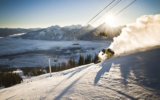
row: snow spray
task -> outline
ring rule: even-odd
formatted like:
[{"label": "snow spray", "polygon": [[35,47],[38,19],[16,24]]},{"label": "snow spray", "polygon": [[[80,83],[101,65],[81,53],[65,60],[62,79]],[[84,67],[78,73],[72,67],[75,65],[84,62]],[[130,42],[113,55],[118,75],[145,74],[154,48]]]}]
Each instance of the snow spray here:
[{"label": "snow spray", "polygon": [[103,62],[106,58],[106,55],[102,55],[103,53],[104,52],[100,52],[98,55],[101,59]]},{"label": "snow spray", "polygon": [[130,51],[133,51],[137,49],[142,48],[152,47],[158,45],[160,45],[160,14],[156,14],[158,15],[146,15],[142,16],[136,20],[136,23],[130,24],[128,24],[126,28],[123,28],[121,33],[118,37],[114,37],[113,40],[113,41],[109,47],[111,49],[117,54],[119,54]]}]

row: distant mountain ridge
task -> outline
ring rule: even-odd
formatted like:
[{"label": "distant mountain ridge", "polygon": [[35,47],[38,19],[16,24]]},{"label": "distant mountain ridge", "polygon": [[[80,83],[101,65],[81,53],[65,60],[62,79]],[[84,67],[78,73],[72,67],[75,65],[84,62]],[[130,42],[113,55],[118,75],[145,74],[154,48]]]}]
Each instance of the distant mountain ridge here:
[{"label": "distant mountain ridge", "polygon": [[35,31],[40,29],[42,28],[31,28],[27,29],[19,28],[0,28],[0,37],[6,37],[10,35],[21,33],[27,33],[33,31]]},{"label": "distant mountain ridge", "polygon": [[[61,27],[57,25],[53,26],[43,29],[35,31],[29,32],[26,34],[22,36],[21,37],[21,38],[26,39],[32,39],[47,40],[59,40],[57,41],[61,40],[65,40],[72,36],[74,32],[75,33],[80,29],[83,27],[83,29],[84,30],[79,31],[77,36],[76,34],[76,38],[80,39],[78,38],[83,35],[83,34],[88,32],[92,30],[93,29],[95,28],[91,26],[86,26],[84,27],[81,25],[77,24],[79,25],[74,25]],[[73,38],[74,37],[70,38],[73,39]]]},{"label": "distant mountain ridge", "polygon": [[[111,27],[105,23],[102,24],[95,28],[94,27],[90,25],[86,26],[83,27],[82,25],[78,24],[79,25],[75,25],[60,27],[59,25],[51,26],[47,28],[40,29],[34,28],[36,29],[19,29],[21,28],[15,29],[0,29],[0,37],[5,37],[9,35],[11,35],[17,33],[27,33],[25,34],[17,37],[24,39],[44,40],[52,40],[56,41],[67,40],[73,40],[74,37],[70,37],[74,34],[72,33],[76,33],[75,37],[80,40],[85,40],[89,41],[94,40],[108,40],[113,39],[113,37],[117,36],[121,33],[121,29],[125,27],[121,26],[117,27]],[[103,32],[107,33],[107,37],[109,38],[103,38],[99,35],[102,31]]]}]

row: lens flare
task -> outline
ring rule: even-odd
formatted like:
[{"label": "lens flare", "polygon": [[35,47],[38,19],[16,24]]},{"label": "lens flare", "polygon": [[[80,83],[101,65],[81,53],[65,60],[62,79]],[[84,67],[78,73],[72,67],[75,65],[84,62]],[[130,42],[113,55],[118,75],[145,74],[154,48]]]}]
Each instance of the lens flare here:
[{"label": "lens flare", "polygon": [[114,17],[110,15],[111,16],[107,16],[105,21],[108,25],[112,27],[116,27],[115,20],[115,18]]}]

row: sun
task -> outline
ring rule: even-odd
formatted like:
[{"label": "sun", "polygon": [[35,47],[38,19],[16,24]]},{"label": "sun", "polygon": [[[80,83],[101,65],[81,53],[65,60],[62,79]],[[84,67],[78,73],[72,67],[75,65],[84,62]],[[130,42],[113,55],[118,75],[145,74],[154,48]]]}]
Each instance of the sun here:
[{"label": "sun", "polygon": [[116,26],[115,22],[115,18],[112,16],[107,16],[105,22],[110,26],[115,27]]}]

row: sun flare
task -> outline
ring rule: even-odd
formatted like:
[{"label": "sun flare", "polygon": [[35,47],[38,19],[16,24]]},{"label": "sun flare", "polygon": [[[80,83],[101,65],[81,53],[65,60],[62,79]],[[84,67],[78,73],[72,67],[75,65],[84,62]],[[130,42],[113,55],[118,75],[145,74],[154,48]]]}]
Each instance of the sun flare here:
[{"label": "sun flare", "polygon": [[115,22],[115,18],[112,16],[107,16],[106,19],[106,23],[110,26],[115,27],[116,26]]}]

